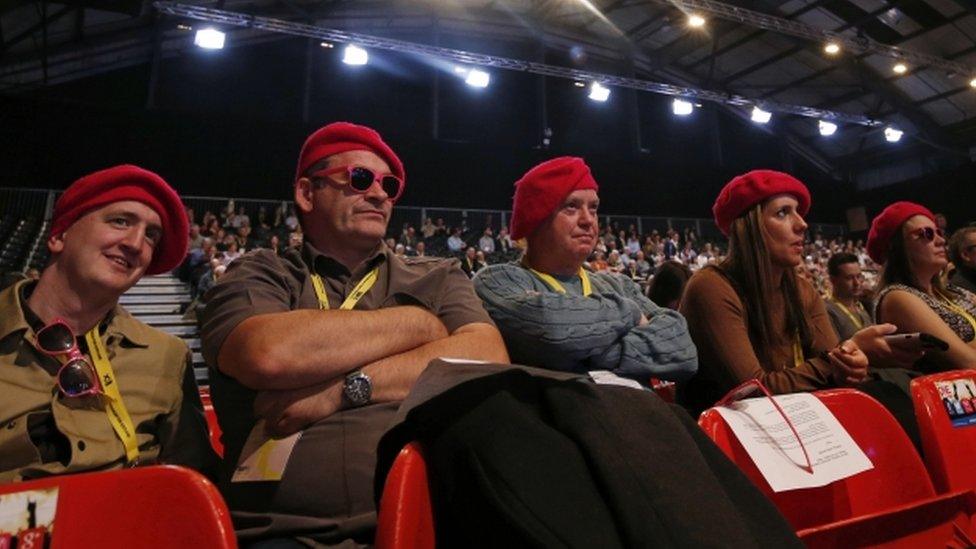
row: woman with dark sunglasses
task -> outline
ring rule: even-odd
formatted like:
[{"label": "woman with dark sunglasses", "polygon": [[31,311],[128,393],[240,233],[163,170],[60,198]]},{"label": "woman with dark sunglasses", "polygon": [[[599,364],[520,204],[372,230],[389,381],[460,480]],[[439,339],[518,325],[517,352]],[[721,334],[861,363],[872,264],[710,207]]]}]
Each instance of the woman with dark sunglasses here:
[{"label": "woman with dark sunglasses", "polygon": [[944,284],[941,275],[948,262],[945,236],[936,224],[934,215],[926,207],[910,202],[897,202],[887,207],[873,220],[868,238],[868,252],[872,259],[884,267],[875,304],[875,315],[878,322],[890,322],[899,325],[899,333],[924,332],[935,336],[949,344],[948,351],[930,350],[914,367],[925,372],[949,369],[976,368],[976,295],[959,287]]}]

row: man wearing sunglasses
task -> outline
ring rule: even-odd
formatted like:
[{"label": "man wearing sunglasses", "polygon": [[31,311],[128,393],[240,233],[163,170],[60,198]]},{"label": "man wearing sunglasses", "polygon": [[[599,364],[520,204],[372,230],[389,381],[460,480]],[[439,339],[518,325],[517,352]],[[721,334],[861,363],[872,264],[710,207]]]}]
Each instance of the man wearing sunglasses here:
[{"label": "man wearing sunglasses", "polygon": [[649,385],[652,377],[676,381],[687,379],[697,371],[697,351],[689,335],[685,319],[675,311],[659,307],[644,296],[639,286],[631,280],[618,274],[586,272],[582,267],[598,241],[598,186],[585,162],[576,157],[560,157],[545,162],[531,169],[516,184],[511,225],[512,239],[526,239],[526,252],[521,262],[491,265],[474,277],[476,291],[500,329],[515,363],[579,373],[602,369]]},{"label": "man wearing sunglasses", "polygon": [[188,228],[184,207],[175,191],[157,174],[127,164],[96,172],[77,180],[57,199],[47,243],[52,257],[37,281],[23,281],[0,293],[0,426],[0,482],[31,479],[48,475],[110,469],[159,462],[182,464],[210,473],[216,458],[211,448],[186,345],[181,340],[138,322],[118,305],[119,297],[144,275],[166,272],[178,266],[187,252]]},{"label": "man wearing sunglasses", "polygon": [[[301,535],[328,544],[351,538],[361,543],[370,542],[375,521],[373,478],[376,444],[405,396],[430,360],[441,355],[508,363],[503,341],[455,260],[398,257],[383,241],[393,206],[404,190],[405,174],[401,160],[373,129],[342,122],[327,125],[310,135],[302,149],[294,182],[294,199],[305,237],[303,247],[279,255],[259,250],[236,260],[207,296],[208,304],[202,316],[202,348],[212,372],[212,394],[224,436],[226,470],[222,473],[222,488],[238,522],[241,540]],[[262,467],[257,474],[249,465],[252,447],[271,448],[287,460]],[[286,435],[301,430],[300,438],[269,441],[266,434]]]}]

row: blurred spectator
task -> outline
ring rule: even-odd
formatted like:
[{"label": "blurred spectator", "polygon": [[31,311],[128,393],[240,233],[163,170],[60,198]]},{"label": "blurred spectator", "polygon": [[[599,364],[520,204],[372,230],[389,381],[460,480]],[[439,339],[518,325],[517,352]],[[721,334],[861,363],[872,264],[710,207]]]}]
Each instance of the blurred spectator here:
[{"label": "blurred spectator", "polygon": [[414,251],[414,256],[419,257],[426,257],[426,243],[422,240],[418,242],[416,247]]},{"label": "blurred spectator", "polygon": [[290,233],[289,236],[288,247],[294,249],[301,250],[303,243],[303,233],[296,231]]},{"label": "blurred spectator", "polygon": [[188,249],[196,249],[201,248],[204,237],[200,233],[200,226],[195,223],[191,223],[189,227],[189,240]]},{"label": "blurred spectator", "polygon": [[976,293],[976,227],[970,226],[957,230],[951,237],[948,244],[948,255],[955,267],[955,271],[950,279],[951,284]]},{"label": "blurred spectator", "polygon": [[465,245],[464,241],[461,237],[461,228],[454,228],[450,237],[449,237],[447,241],[448,250],[452,253],[459,253],[463,250]]},{"label": "blurred spectator", "polygon": [[421,229],[421,233],[424,239],[430,238],[434,236],[436,232],[436,228],[432,221],[430,217],[426,217],[423,222]]},{"label": "blurred spectator", "polygon": [[402,258],[402,257],[406,257],[406,249],[404,245],[399,243],[395,245],[394,251],[395,255]]},{"label": "blurred spectator", "polygon": [[28,268],[25,274],[27,279],[32,280],[38,280],[40,277],[40,271],[36,268]]},{"label": "blurred spectator", "polygon": [[502,227],[499,231],[498,238],[498,251],[505,253],[507,253],[512,250],[515,246],[506,227]]},{"label": "blurred spectator", "polygon": [[479,240],[479,249],[486,254],[494,253],[495,249],[495,241],[492,235],[492,231],[491,227],[486,227],[481,238]]},{"label": "blurred spectator", "polygon": [[465,255],[461,262],[461,269],[467,274],[469,278],[473,278],[474,276],[482,266],[478,261],[477,253],[474,247],[468,247],[465,253]]},{"label": "blurred spectator", "polygon": [[594,259],[590,263],[590,268],[595,272],[603,272],[608,270],[608,264],[602,251],[595,251],[594,254]]},{"label": "blurred spectator", "polygon": [[666,261],[661,266],[653,278],[648,290],[649,298],[659,306],[675,310],[679,308],[685,287],[692,273],[689,267],[676,261]]},{"label": "blurred spectator", "polygon": [[621,260],[620,253],[615,249],[610,251],[607,261],[607,270],[613,273],[620,273],[624,270],[624,266]]},{"label": "blurred spectator", "polygon": [[828,263],[828,272],[832,290],[830,298],[826,300],[826,308],[832,324],[839,337],[843,340],[849,339],[859,330],[866,326],[873,324],[873,320],[860,301],[863,290],[863,279],[862,270],[857,258],[854,254],[843,252],[832,255]]}]

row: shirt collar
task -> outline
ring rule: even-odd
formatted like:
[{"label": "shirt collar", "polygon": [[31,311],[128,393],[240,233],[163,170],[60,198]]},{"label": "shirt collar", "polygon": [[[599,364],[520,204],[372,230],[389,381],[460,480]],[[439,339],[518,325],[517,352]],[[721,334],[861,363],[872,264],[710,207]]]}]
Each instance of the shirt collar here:
[{"label": "shirt collar", "polygon": [[26,284],[33,282],[29,280],[22,280],[0,292],[0,311],[4,312],[0,316],[0,339],[4,339],[9,335],[16,332],[28,330],[30,327],[24,315],[20,300],[20,288]]},{"label": "shirt collar", "polygon": [[305,240],[301,254],[303,259],[312,271],[321,275],[334,278],[354,277],[359,278],[369,270],[385,261],[389,261],[394,254],[383,241],[379,242],[364,262],[351,273],[345,265],[334,258],[321,252],[309,242]]}]

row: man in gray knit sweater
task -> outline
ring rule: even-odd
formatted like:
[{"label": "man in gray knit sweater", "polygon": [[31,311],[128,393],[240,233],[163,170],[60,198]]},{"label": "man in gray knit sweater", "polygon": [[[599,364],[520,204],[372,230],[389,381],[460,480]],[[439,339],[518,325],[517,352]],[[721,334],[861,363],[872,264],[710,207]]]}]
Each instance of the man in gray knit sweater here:
[{"label": "man in gray knit sweater", "polygon": [[620,274],[586,272],[582,266],[596,244],[598,236],[598,186],[584,161],[574,157],[559,157],[532,168],[516,184],[511,229],[513,239],[527,239],[526,253],[520,262],[494,265],[480,271],[474,280],[475,290],[503,335],[513,363],[579,373],[602,369],[647,384],[651,377],[674,381],[689,379],[697,371],[697,351],[689,335],[685,319],[677,312],[659,307],[645,297],[635,283]]}]

